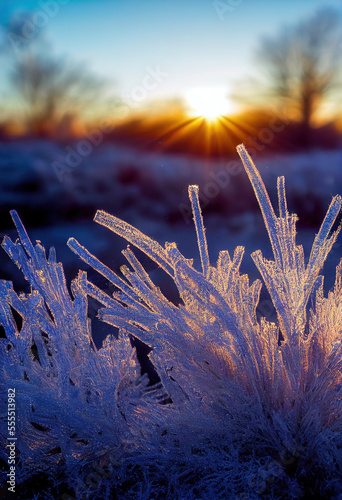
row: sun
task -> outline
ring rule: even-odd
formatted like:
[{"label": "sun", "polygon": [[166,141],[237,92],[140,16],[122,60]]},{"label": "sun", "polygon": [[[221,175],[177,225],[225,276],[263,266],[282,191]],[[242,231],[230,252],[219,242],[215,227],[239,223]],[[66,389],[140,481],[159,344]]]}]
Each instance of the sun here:
[{"label": "sun", "polygon": [[228,114],[231,110],[232,106],[227,97],[227,88],[219,87],[202,87],[198,88],[189,89],[186,93],[186,100],[189,107],[189,116],[200,116],[210,121],[212,121],[218,118],[222,115]]}]

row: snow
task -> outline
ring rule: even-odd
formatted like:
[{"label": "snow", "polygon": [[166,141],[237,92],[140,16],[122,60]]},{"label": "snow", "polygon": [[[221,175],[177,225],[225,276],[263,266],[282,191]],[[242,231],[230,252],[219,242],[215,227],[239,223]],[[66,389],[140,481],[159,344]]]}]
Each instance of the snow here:
[{"label": "snow", "polygon": [[[29,478],[33,469],[55,475],[62,462],[68,484],[79,497],[86,492],[87,462],[106,457],[114,470],[101,497],[110,499],[109,486],[114,484],[125,498],[152,498],[173,491],[173,499],[188,498],[228,498],[244,491],[252,499],[262,492],[266,498],[300,498],[313,480],[337,493],[341,438],[341,322],[342,266],[337,267],[334,289],[325,296],[320,271],[338,235],[335,225],[342,203],[340,195],[329,201],[325,218],[313,242],[310,255],[296,242],[296,216],[288,212],[283,176],[266,191],[262,178],[264,173],[268,183],[286,166],[308,161],[308,157],[275,158],[272,172],[267,158],[261,161],[261,175],[242,146],[238,147],[247,175],[238,172],[213,195],[213,178],[204,162],[193,159],[194,171],[181,176],[182,158],[155,157],[150,171],[146,161],[152,156],[106,145],[101,153],[102,163],[95,161],[91,170],[87,159],[66,181],[58,184],[46,168],[52,159],[46,142],[38,177],[41,194],[25,191],[29,169],[35,165],[38,145],[24,145],[12,187],[8,166],[17,154],[10,146],[3,173],[7,175],[7,189],[2,208],[6,207],[17,184],[25,190],[22,206],[25,215],[30,195],[36,200],[29,217],[34,224],[48,193],[59,193],[44,220],[57,225],[33,230],[47,238],[66,236],[72,228],[82,242],[71,236],[67,246],[94,270],[92,280],[81,270],[68,290],[60,258],[52,248],[47,255],[41,243],[34,245],[16,211],[10,212],[19,238],[5,236],[2,246],[32,286],[28,292],[18,294],[9,281],[0,282],[0,321],[5,333],[0,340],[2,380],[1,400],[4,405],[9,382],[17,392],[19,416],[17,430],[21,460],[18,466],[18,480]],[[200,208],[201,190],[191,182],[189,192],[194,224],[188,225],[187,217],[169,221],[172,200],[179,204],[177,182],[200,177],[203,192],[211,201]],[[262,241],[262,246],[251,254],[272,300],[276,315],[271,322],[259,300],[263,282],[243,272],[244,251],[241,239],[249,243],[248,251]],[[150,359],[159,377],[158,383],[148,387],[148,377],[141,374],[136,352],[129,340],[130,334],[152,348]],[[99,348],[94,344],[94,321],[88,315],[88,297],[101,304],[99,320],[120,329],[117,338],[109,335]],[[88,200],[86,206],[101,203],[93,224],[99,232],[88,230],[79,212],[65,223],[69,209]],[[169,300],[152,277],[157,268],[163,269],[178,291],[179,300]],[[323,161],[336,161],[327,178],[339,179],[338,152],[323,153],[309,154],[310,164],[323,169]],[[113,232],[131,244],[122,252],[130,267],[111,265],[120,249]],[[249,177],[263,215],[257,218],[246,182]],[[125,206],[125,184],[132,184],[140,196]],[[102,172],[116,190],[111,196],[96,181]],[[246,194],[245,208],[239,216],[235,205],[230,220],[225,213],[236,202],[240,208],[242,195]],[[3,413],[0,420],[0,441],[6,440],[7,419]],[[181,246],[189,248],[197,237],[197,250],[184,255]],[[134,164],[133,177],[125,176],[129,158]],[[106,206],[116,207],[117,214],[106,213]],[[323,190],[312,193],[322,203]],[[17,324],[13,310],[22,317],[22,325]],[[302,178],[297,187],[298,194],[306,185]],[[298,167],[297,176],[311,173]],[[103,236],[101,231],[111,234],[112,242]],[[169,165],[166,176],[159,166]],[[275,209],[275,192],[278,196],[279,210]],[[95,278],[99,272],[108,285]],[[180,241],[180,246],[161,240]],[[129,473],[128,485],[121,477]],[[271,247],[263,240],[268,233]],[[150,274],[149,261],[156,263]],[[259,228],[262,219],[267,230]],[[205,231],[207,220],[213,224]],[[222,172],[222,162],[215,170]],[[229,204],[223,201],[230,194]]]}]

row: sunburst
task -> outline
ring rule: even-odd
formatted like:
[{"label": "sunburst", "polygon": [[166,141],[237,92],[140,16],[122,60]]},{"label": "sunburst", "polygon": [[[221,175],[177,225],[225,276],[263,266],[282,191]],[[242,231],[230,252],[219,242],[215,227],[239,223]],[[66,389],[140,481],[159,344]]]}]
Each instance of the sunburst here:
[{"label": "sunburst", "polygon": [[196,88],[189,89],[186,93],[186,98],[189,108],[189,116],[195,116],[202,117],[209,121],[213,121],[223,115],[226,115],[232,112],[232,105],[227,96],[227,89],[222,87],[202,87]]}]

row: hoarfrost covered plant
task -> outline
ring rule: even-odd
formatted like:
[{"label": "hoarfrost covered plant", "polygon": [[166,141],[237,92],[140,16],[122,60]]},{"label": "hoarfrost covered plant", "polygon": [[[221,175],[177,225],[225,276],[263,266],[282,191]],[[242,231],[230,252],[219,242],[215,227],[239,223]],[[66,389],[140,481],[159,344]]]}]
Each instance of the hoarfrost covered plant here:
[{"label": "hoarfrost covered plant", "polygon": [[[200,272],[179,252],[175,243],[166,243],[164,248],[128,224],[102,211],[97,212],[94,220],[124,238],[155,261],[175,281],[181,301],[177,306],[168,301],[152,281],[130,247],[123,252],[131,267],[121,267],[122,277],[114,273],[73,239],[68,240],[69,247],[113,284],[116,290],[111,297],[88,280],[84,271],[71,284],[72,297],[68,291],[61,266],[51,248],[47,261],[42,245],[32,245],[17,214],[11,213],[20,237],[15,243],[5,236],[3,247],[31,283],[31,293],[17,295],[10,282],[1,282],[0,320],[5,333],[1,339],[1,432],[3,460],[7,461],[6,441],[7,437],[7,388],[15,388],[17,407],[17,482],[23,482],[33,476],[33,467],[49,478],[47,490],[53,497],[67,482],[77,498],[91,498],[92,491],[86,479],[92,462],[105,459],[111,472],[100,478],[96,492],[103,498],[170,498],[174,499],[225,498],[300,498],[306,495],[324,498],[341,492],[342,442],[342,308],[342,266],[337,266],[335,288],[325,297],[323,293],[323,278],[319,272],[339,232],[332,229],[341,208],[341,197],[334,197],[315,240],[306,267],[302,247],[295,244],[296,216],[288,214],[283,177],[278,179],[279,217],[274,211],[260,176],[242,144],[238,150],[259,202],[274,254],[274,260],[265,260],[259,250],[252,254],[277,311],[277,325],[255,315],[262,283],[258,279],[250,285],[248,277],[238,272],[245,248],[237,246],[232,257],[227,250],[220,252],[216,268],[210,262],[196,185],[189,187],[202,267]],[[102,347],[97,350],[92,339],[91,322],[87,316],[87,295],[103,305],[98,314],[101,320],[119,328],[119,337],[108,336]],[[132,335],[152,348],[150,358],[161,381],[151,386],[146,375],[141,376],[135,350],[129,341]],[[21,330],[16,324],[13,309],[22,317]]]}]

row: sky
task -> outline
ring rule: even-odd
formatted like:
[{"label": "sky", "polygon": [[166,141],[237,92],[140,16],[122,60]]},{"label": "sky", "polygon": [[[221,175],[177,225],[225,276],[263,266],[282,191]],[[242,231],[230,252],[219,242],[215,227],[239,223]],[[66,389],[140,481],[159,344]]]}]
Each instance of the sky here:
[{"label": "sky", "polygon": [[[21,11],[35,12],[37,23],[44,23],[45,38],[56,54],[67,55],[70,60],[83,63],[91,70],[117,84],[116,89],[120,96],[134,105],[140,105],[159,98],[185,97],[194,89],[201,87],[229,90],[235,82],[246,75],[256,73],[254,54],[259,40],[263,35],[275,35],[283,25],[295,23],[312,15],[319,8],[330,6],[342,10],[341,0],[238,0],[213,1],[209,0],[121,0],[22,0],[0,0],[1,23],[6,23],[10,17]],[[4,94],[6,88],[3,71],[0,81]],[[47,12],[49,8],[53,10],[53,14]]]}]

